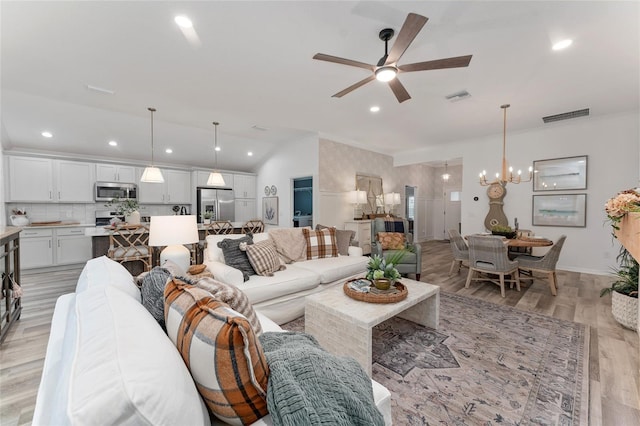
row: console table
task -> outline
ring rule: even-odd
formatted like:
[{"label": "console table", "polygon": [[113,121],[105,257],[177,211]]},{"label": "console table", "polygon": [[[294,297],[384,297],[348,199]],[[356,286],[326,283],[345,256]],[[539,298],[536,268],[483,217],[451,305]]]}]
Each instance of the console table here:
[{"label": "console table", "polygon": [[21,311],[21,298],[14,298],[13,289],[13,283],[20,283],[20,253],[19,234],[22,229],[17,227],[0,227],[0,266],[3,300],[0,301],[0,344],[3,342],[12,324],[19,319]]}]

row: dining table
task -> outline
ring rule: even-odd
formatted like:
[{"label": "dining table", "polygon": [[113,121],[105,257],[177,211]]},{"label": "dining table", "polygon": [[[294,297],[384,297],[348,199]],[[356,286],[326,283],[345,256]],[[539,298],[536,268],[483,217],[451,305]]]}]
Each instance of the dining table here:
[{"label": "dining table", "polygon": [[[525,248],[544,247],[553,246],[553,241],[543,237],[520,236],[516,238],[510,239],[503,237],[505,244],[509,247],[520,247]],[[479,233],[473,235],[488,236],[493,236],[489,233]],[[468,238],[465,236],[465,240]]]}]

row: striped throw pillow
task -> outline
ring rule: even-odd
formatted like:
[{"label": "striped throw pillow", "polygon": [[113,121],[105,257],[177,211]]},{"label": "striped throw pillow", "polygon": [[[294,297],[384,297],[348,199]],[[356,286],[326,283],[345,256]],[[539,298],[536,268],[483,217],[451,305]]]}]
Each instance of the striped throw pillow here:
[{"label": "striped throw pillow", "polygon": [[335,228],[327,228],[315,231],[308,229],[304,229],[302,230],[306,240],[307,246],[307,260],[323,258],[336,257],[338,256],[338,252],[336,240]]},{"label": "striped throw pillow", "polygon": [[251,424],[267,414],[266,393],[269,371],[265,356],[249,322],[245,317],[231,309],[228,305],[215,299],[210,293],[202,289],[189,285],[178,279],[172,279],[165,287],[165,320],[168,335],[176,346],[191,373],[199,393],[212,413],[222,421],[233,425]]},{"label": "striped throw pillow", "polygon": [[280,263],[280,259],[277,252],[275,245],[271,239],[268,239],[263,241],[246,246],[246,252],[250,263],[257,275],[266,276],[273,276],[275,272],[285,269],[286,267]]}]

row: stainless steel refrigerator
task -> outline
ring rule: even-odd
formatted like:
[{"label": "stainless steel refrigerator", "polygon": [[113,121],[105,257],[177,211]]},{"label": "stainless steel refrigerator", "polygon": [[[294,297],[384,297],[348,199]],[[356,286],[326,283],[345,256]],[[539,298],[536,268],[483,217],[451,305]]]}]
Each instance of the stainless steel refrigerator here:
[{"label": "stainless steel refrigerator", "polygon": [[224,220],[235,221],[235,214],[234,193],[232,189],[221,189],[199,188],[197,190],[198,222],[203,223],[203,214],[207,212],[211,213],[211,220]]}]

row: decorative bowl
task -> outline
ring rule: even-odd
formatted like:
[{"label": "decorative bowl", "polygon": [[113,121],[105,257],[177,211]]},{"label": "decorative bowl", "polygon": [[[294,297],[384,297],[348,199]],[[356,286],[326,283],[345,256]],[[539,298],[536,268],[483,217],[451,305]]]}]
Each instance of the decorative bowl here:
[{"label": "decorative bowl", "polygon": [[374,285],[377,289],[382,290],[388,290],[391,286],[391,280],[384,278],[374,279]]}]

